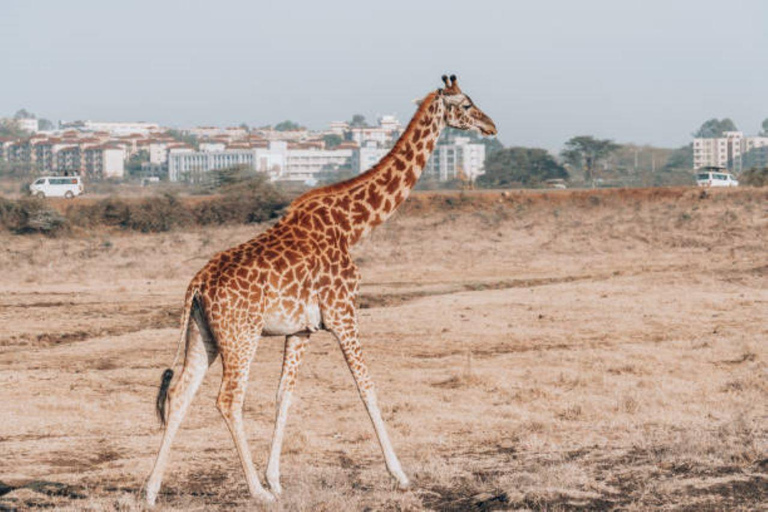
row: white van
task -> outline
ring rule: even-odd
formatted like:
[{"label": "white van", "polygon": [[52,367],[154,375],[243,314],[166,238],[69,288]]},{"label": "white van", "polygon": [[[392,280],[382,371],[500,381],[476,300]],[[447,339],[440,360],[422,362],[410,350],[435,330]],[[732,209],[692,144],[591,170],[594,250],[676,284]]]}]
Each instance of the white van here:
[{"label": "white van", "polygon": [[29,188],[32,195],[42,198],[51,197],[62,197],[70,199],[82,194],[84,190],[82,181],[79,176],[65,177],[53,176],[38,178]]},{"label": "white van", "polygon": [[696,178],[697,185],[701,187],[733,187],[738,186],[739,182],[732,174],[724,172],[710,171],[702,172],[697,173]]}]

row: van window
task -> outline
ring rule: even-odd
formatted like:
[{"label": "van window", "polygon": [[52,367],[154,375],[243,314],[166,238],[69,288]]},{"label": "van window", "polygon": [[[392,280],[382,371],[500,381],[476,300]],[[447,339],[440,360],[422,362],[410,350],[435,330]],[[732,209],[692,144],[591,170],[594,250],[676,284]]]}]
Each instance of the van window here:
[{"label": "van window", "polygon": [[727,178],[728,177],[724,174],[714,174],[714,179],[722,180],[726,180]]},{"label": "van window", "polygon": [[710,179],[709,177],[709,173],[699,173],[701,174],[697,174],[697,179],[700,180],[706,180]]},{"label": "van window", "polygon": [[37,180],[33,183],[36,185],[41,185],[45,183],[45,179],[43,178]]}]

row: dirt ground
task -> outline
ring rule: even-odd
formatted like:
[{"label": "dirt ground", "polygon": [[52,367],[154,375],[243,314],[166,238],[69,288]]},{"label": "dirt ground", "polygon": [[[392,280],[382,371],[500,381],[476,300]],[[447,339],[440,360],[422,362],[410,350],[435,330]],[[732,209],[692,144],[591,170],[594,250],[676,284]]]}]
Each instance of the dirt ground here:
[{"label": "dirt ground", "polygon": [[[371,426],[337,345],[327,333],[315,334],[300,375],[289,419],[282,462],[284,497],[266,510],[768,510],[768,192],[756,190],[711,191],[667,190],[485,194],[482,203],[462,195],[420,196],[355,250],[363,276],[360,318],[362,341],[393,443],[414,486],[398,491],[388,476]],[[0,418],[0,511],[44,507],[77,510],[142,510],[139,492],[160,443],[161,430],[153,409],[161,373],[174,358],[181,301],[188,280],[213,253],[252,237],[266,226],[240,226],[151,235],[101,232],[54,239],[5,235],[0,238],[0,386],[3,408]],[[157,510],[260,510],[250,499],[232,440],[214,405],[221,371],[218,361],[209,372],[176,440]],[[265,338],[253,363],[245,416],[251,448],[259,471],[264,472],[272,427],[283,339]]]}]

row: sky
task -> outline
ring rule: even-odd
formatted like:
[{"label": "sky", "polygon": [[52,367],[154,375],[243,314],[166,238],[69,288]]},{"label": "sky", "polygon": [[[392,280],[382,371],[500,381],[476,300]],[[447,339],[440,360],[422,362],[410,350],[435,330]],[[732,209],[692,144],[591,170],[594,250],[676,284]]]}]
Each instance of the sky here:
[{"label": "sky", "polygon": [[0,0],[0,116],[10,116],[22,107],[50,120],[153,121],[169,126],[238,125],[262,126],[290,119],[316,130],[360,112],[371,121],[381,114],[395,113],[405,123],[415,110],[414,100],[441,86],[440,75],[455,73],[463,90],[496,122],[504,145],[543,147],[557,152],[569,137],[588,134],[621,142],[673,147],[688,144],[692,133],[708,118],[730,117],[745,134],[756,134],[768,113],[768,2],[761,0],[621,0],[455,1],[451,0],[319,1],[216,0],[46,1]]}]

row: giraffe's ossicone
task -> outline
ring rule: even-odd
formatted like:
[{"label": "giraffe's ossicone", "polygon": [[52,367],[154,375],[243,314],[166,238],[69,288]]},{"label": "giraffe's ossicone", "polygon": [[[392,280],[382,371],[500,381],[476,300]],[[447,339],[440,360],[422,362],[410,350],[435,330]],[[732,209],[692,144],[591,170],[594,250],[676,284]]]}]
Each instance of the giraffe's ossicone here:
[{"label": "giraffe's ossicone", "polygon": [[[157,459],[145,487],[146,500],[151,506],[156,501],[172,440],[192,399],[210,365],[220,354],[224,373],[217,403],[235,442],[252,496],[270,501],[280,494],[279,461],[287,413],[299,366],[311,333],[326,329],[337,338],[373,424],[390,473],[403,488],[409,484],[389,440],[359,343],[355,303],[361,276],[350,255],[351,247],[378,225],[385,221],[405,200],[418,179],[445,125],[495,136],[495,124],[458,87],[455,76],[443,77],[445,87],[427,95],[392,150],[372,169],[348,181],[310,191],[292,202],[286,215],[267,231],[240,245],[217,254],[193,277],[186,294],[178,356],[185,349],[183,370],[174,383],[172,369],[164,373],[156,408],[166,427]],[[276,422],[266,475],[270,490],[264,489],[254,467],[244,431],[242,410],[250,365],[261,336],[286,336],[283,370],[278,389]]]}]

